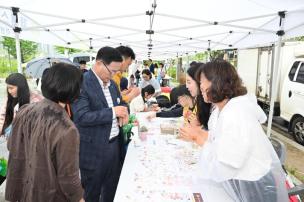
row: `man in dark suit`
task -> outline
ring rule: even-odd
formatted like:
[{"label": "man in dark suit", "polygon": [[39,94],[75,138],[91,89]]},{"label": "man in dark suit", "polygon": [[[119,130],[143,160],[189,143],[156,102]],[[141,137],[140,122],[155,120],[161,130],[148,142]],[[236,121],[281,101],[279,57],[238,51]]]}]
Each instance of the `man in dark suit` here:
[{"label": "man in dark suit", "polygon": [[121,96],[117,86],[111,79],[113,74],[119,70],[122,60],[120,53],[116,49],[109,47],[103,47],[98,52],[96,58],[96,62],[93,68],[84,75],[81,93],[77,101],[76,100],[72,107],[74,117],[74,121],[80,133],[80,167],[82,184],[85,190],[84,201],[91,202],[112,202],[114,198],[116,189],[118,182],[122,165],[121,160],[121,145],[122,141],[121,126],[128,122],[128,114],[127,107],[123,106]]}]

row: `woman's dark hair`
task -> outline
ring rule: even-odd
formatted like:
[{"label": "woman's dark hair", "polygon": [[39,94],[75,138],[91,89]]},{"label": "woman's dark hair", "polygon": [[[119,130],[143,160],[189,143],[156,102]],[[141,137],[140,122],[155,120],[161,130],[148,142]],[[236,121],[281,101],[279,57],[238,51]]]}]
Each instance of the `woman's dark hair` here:
[{"label": "woman's dark hair", "polygon": [[199,89],[200,89],[200,83],[196,76],[196,75],[204,65],[204,63],[195,63],[187,70],[187,74],[195,81],[198,88],[197,96],[196,99],[195,103],[197,107],[197,116],[200,123],[207,129],[208,129],[208,123],[210,115],[211,109],[211,103],[207,103],[205,102]]},{"label": "woman's dark hair", "polygon": [[152,77],[152,74],[149,69],[144,69],[142,72],[142,74],[145,74],[149,76],[151,80]]},{"label": "woman's dark hair", "polygon": [[199,84],[198,80],[199,82],[199,80],[196,79],[196,72],[199,70],[200,66],[204,65],[204,63],[199,63],[195,62],[194,64],[190,65],[190,66],[187,70],[187,74],[195,81]]},{"label": "woman's dark hair", "polygon": [[146,94],[151,95],[155,93],[155,90],[153,86],[151,85],[147,85],[146,87],[142,88],[141,93],[142,99],[143,97],[144,102],[146,102],[144,98],[145,98],[145,93],[148,93]]},{"label": "woman's dark hair", "polygon": [[247,89],[243,85],[242,81],[233,65],[226,61],[221,59],[216,59],[216,60],[206,63],[200,70],[197,75],[197,78],[200,79],[201,74],[204,74],[207,80],[211,81],[211,85],[207,92],[208,99],[213,103],[217,103],[222,101],[227,98],[230,99],[239,96],[247,94]]},{"label": "woman's dark hair", "polygon": [[79,96],[82,80],[82,75],[81,71],[75,66],[70,64],[62,63],[57,63],[43,73],[42,80],[41,90],[44,97],[57,103],[59,102],[66,103],[71,103]]},{"label": "woman's dark hair", "polygon": [[18,103],[19,105],[19,109],[22,105],[30,103],[30,92],[26,77],[19,73],[12,73],[14,74],[11,74],[6,78],[5,82],[10,85],[17,86],[17,97],[15,98],[7,91],[7,101],[5,114],[5,118],[1,134],[4,134],[5,129],[12,123],[14,115],[14,108]]},{"label": "woman's dark hair", "polygon": [[190,67],[198,65],[197,64],[197,62],[196,61],[192,61],[189,65]]}]

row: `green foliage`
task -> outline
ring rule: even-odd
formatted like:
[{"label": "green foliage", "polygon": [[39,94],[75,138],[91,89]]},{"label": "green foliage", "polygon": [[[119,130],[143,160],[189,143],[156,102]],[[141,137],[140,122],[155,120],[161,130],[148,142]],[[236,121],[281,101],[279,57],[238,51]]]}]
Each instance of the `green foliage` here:
[{"label": "green foliage", "polygon": [[176,78],[176,73],[177,67],[172,65],[173,66],[170,66],[167,70],[167,74],[175,80]]},{"label": "green foliage", "polygon": [[290,166],[286,165],[285,167],[288,173],[290,174],[302,182],[304,182],[304,174],[300,172],[297,168]]},{"label": "green foliage", "polygon": [[210,60],[213,60],[219,58],[223,59],[225,52],[225,50],[213,50],[215,51],[210,51]]},{"label": "green foliage", "polygon": [[[27,62],[34,58],[37,53],[38,44],[37,43],[25,40],[20,40],[21,55],[21,59],[22,63]],[[7,52],[15,58],[17,58],[16,53],[16,43],[14,38],[7,37],[3,37],[4,39],[2,43],[4,47],[9,51]]]},{"label": "green foliage", "polygon": [[17,63],[16,59],[11,58],[11,60],[7,59],[9,58],[4,57],[0,57],[0,78],[6,78],[10,73],[17,72]]},{"label": "green foliage", "polygon": [[200,62],[205,62],[207,59],[207,52],[202,52],[204,53],[198,53],[191,57],[193,58],[190,60]]},{"label": "green foliage", "polygon": [[81,52],[81,50],[79,49],[72,48],[68,48],[60,46],[55,46],[55,49],[57,53],[61,54],[65,54],[65,50],[68,50],[68,54],[73,54],[74,53]]},{"label": "green foliage", "polygon": [[287,170],[289,171],[291,175],[295,175],[297,171],[297,169],[292,167],[291,167]]},{"label": "green foliage", "polygon": [[304,41],[304,36],[299,36],[301,37],[295,37],[288,40],[289,41]]}]

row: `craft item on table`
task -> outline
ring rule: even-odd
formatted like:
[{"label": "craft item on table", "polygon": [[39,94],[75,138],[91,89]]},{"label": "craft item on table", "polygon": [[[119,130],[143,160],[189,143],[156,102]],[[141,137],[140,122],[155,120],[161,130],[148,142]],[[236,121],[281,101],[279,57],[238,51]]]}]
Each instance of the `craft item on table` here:
[{"label": "craft item on table", "polygon": [[147,132],[148,130],[146,126],[141,126],[139,132]]},{"label": "craft item on table", "polygon": [[178,122],[175,120],[170,120],[170,121],[163,123],[160,124],[161,134],[168,135],[166,134],[174,135],[178,135],[178,129],[179,131]]},{"label": "craft item on table", "polygon": [[145,132],[141,132],[139,135],[139,139],[142,141],[146,141],[147,139],[147,133]]}]

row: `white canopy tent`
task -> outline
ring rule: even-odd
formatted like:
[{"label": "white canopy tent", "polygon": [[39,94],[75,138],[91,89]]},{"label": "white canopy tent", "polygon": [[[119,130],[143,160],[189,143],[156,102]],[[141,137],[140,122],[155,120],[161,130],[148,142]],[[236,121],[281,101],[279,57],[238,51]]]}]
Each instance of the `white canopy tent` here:
[{"label": "white canopy tent", "polygon": [[[279,11],[286,11],[285,26],[285,37],[292,37],[304,34],[304,2],[300,0],[233,0],[229,1],[219,0],[194,0],[182,1],[164,0],[160,1],[150,0],[133,0],[129,1],[117,0],[106,1],[88,0],[81,2],[77,2],[69,0],[62,1],[56,0],[49,1],[29,0],[0,0],[0,34],[15,37],[13,27],[20,27],[21,31],[19,35],[20,38],[50,44],[86,49],[98,49],[104,45],[117,46],[121,44],[131,46],[140,58],[145,58],[149,55],[153,58],[169,58],[187,53],[201,52],[209,48],[214,49],[241,48],[262,45],[277,41],[276,33],[280,28],[279,24],[280,20]],[[11,7],[16,7],[15,13],[18,17],[18,25]],[[152,44],[151,48],[147,44]]]},{"label": "white canopy tent", "polygon": [[[232,0],[228,1],[222,0],[189,0],[185,1],[167,0],[132,0],[128,1],[120,0],[103,1],[99,0],[74,1],[70,0],[54,0],[50,1],[34,0],[0,0],[0,35],[16,37],[17,58],[19,62],[19,72],[21,70],[19,38],[56,45],[86,49],[93,49],[97,50],[101,47],[106,45],[115,47],[120,45],[127,45],[133,48],[138,58],[144,59],[150,57],[154,59],[168,58],[210,50],[253,47],[276,43],[280,47],[281,41],[287,38],[304,35],[304,0]],[[280,48],[277,49],[273,79],[272,96],[276,94],[276,82],[279,64]],[[270,135],[274,101],[273,96],[271,102],[270,118],[268,128]]]}]

